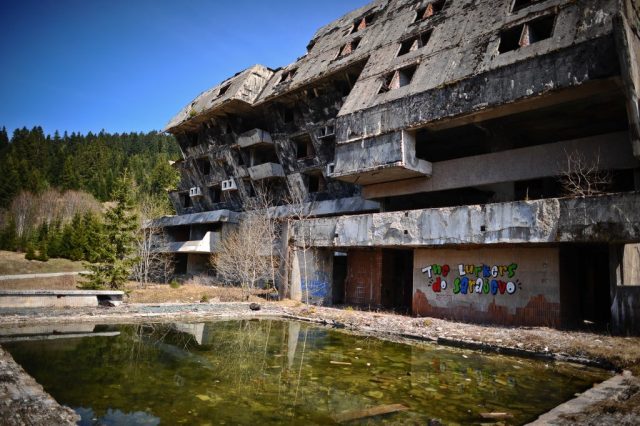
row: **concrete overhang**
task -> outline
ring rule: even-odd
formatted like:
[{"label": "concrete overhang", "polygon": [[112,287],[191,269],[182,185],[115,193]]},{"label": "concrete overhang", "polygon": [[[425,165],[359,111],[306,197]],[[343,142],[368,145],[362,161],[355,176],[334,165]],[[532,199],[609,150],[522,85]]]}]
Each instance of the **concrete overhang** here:
[{"label": "concrete overhang", "polygon": [[170,120],[164,130],[174,134],[196,129],[205,121],[214,116],[230,113],[249,111],[273,74],[273,70],[261,65],[256,65],[241,72],[217,86],[202,93]]},{"label": "concrete overhang", "polygon": [[266,163],[251,167],[248,170],[249,175],[253,181],[256,181],[273,178],[284,178],[285,174],[282,165],[275,163]]},{"label": "concrete overhang", "polygon": [[169,216],[158,218],[148,222],[145,226],[147,228],[160,228],[180,226],[186,226],[196,224],[225,223],[238,223],[240,214],[238,213],[227,210],[218,210],[214,211],[176,216]]},{"label": "concrete overhang", "polygon": [[399,131],[375,137],[342,143],[336,146],[335,161],[335,168],[331,178],[362,185],[401,180],[419,177],[430,177],[432,173],[432,167],[431,163],[416,157],[415,140],[413,134],[406,131]]}]

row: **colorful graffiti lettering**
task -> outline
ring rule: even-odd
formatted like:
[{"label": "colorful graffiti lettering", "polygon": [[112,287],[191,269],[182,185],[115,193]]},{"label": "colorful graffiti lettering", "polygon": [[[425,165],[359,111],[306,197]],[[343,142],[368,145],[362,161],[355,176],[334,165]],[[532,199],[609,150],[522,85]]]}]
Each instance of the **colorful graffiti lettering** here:
[{"label": "colorful graffiti lettering", "polygon": [[[518,266],[515,262],[508,265],[485,265],[463,264],[457,265],[458,276],[451,281],[452,285],[451,290],[453,294],[468,294],[503,295],[505,294],[510,295],[514,294],[521,285],[520,280],[514,280]],[[426,275],[433,292],[440,293],[448,289],[448,283],[445,279],[453,271],[449,265],[432,264],[421,269],[422,273]]]}]

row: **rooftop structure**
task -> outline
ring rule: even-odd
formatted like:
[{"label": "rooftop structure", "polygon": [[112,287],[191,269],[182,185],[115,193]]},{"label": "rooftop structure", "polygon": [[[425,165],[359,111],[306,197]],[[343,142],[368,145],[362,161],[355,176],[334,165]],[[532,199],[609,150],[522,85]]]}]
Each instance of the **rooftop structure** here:
[{"label": "rooftop structure", "polygon": [[[278,216],[286,216],[289,200],[302,200],[309,218],[294,225],[283,241],[282,277],[289,297],[309,288],[316,303],[345,303],[389,308],[420,315],[505,324],[571,326],[589,323],[637,332],[640,327],[640,124],[638,93],[640,86],[640,6],[630,0],[377,0],[319,29],[307,46],[308,53],[294,63],[275,70],[257,64],[198,96],[168,123],[165,130],[177,136],[185,159],[175,164],[183,177],[179,189],[169,194],[179,216],[160,220],[171,239],[180,272],[206,273],[209,252],[254,203],[257,188],[270,193]],[[311,259],[304,262],[314,278],[300,279],[300,226],[311,230]]]}]

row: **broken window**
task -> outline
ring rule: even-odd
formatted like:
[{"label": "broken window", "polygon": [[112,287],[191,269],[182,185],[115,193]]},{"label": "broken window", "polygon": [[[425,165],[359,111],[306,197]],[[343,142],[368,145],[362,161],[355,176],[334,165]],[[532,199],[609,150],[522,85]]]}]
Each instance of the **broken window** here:
[{"label": "broken window", "polygon": [[432,33],[432,29],[421,33],[416,36],[410,38],[401,43],[401,47],[397,56],[401,56],[413,51],[417,50],[427,45]]},{"label": "broken window", "polygon": [[196,160],[198,169],[204,176],[208,176],[211,172],[211,164],[207,156],[203,158],[200,158]]},{"label": "broken window", "polygon": [[515,12],[533,5],[537,3],[541,3],[547,0],[515,0],[513,4],[512,11],[513,12]]},{"label": "broken window", "polygon": [[367,15],[362,18],[355,21],[354,22],[349,33],[350,34],[352,34],[363,30],[372,24],[375,19],[375,13],[370,13],[372,14]]},{"label": "broken window", "polygon": [[345,45],[341,47],[336,58],[336,59],[344,57],[349,55],[354,51],[356,50],[360,43],[361,39],[358,38],[346,43]]},{"label": "broken window", "polygon": [[417,64],[413,64],[413,65],[400,69],[388,74],[385,79],[378,93],[383,93],[400,88],[406,86],[410,84],[417,68]]},{"label": "broken window", "polygon": [[230,88],[231,84],[228,84],[219,89],[218,96],[219,97],[225,95],[229,88]]},{"label": "broken window", "polygon": [[521,47],[525,47],[545,39],[552,38],[555,21],[555,15],[549,15],[506,30],[502,31],[500,35],[500,39],[499,52],[500,54],[519,49]]},{"label": "broken window", "polygon": [[445,0],[438,1],[432,2],[423,7],[418,9],[416,13],[416,17],[414,22],[419,22],[419,21],[427,19],[440,12],[444,9],[445,5]]},{"label": "broken window", "polygon": [[220,203],[222,198],[222,194],[221,187],[218,185],[214,185],[216,186],[211,186],[209,189],[209,196],[212,203]]},{"label": "broken window", "polygon": [[292,80],[295,75],[297,71],[298,70],[294,68],[284,72],[283,73],[282,75],[279,83],[287,82]]},{"label": "broken window", "polygon": [[310,135],[304,134],[293,139],[295,144],[296,152],[296,159],[303,159],[315,156],[315,153],[312,141]]}]

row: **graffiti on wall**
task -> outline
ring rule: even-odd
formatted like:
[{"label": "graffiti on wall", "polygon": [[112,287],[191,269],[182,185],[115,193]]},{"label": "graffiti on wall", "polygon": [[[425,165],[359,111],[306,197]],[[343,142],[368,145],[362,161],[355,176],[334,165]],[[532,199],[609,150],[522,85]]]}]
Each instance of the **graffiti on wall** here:
[{"label": "graffiti on wall", "polygon": [[313,275],[306,282],[303,276],[301,282],[301,287],[303,292],[308,291],[309,298],[319,299],[321,300],[329,296],[331,288],[328,274],[323,271],[315,271]]},{"label": "graffiti on wall", "polygon": [[512,263],[508,265],[490,265],[460,264],[455,266],[435,264],[424,267],[421,271],[425,276],[434,293],[451,292],[455,294],[472,294],[511,295],[521,289],[521,283],[516,277],[516,272],[519,264]]}]

